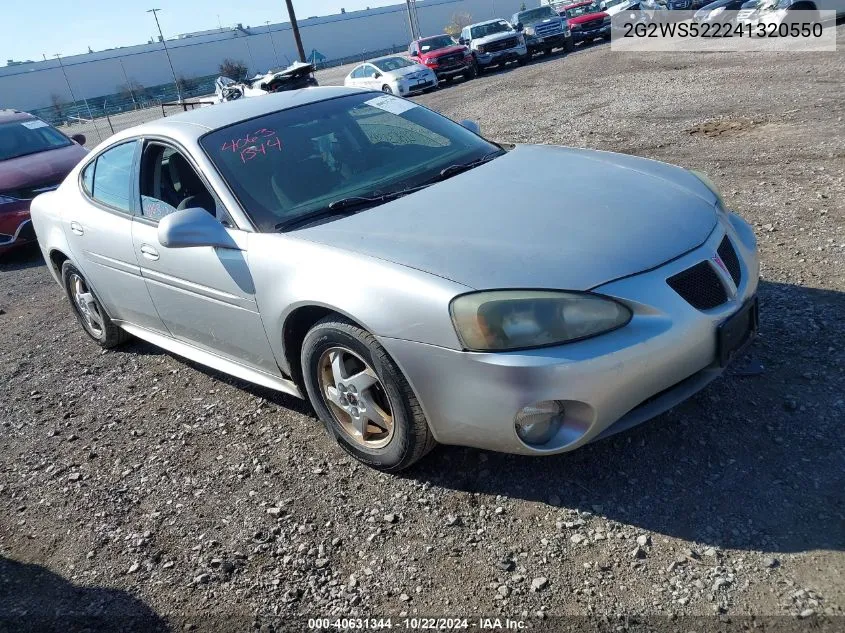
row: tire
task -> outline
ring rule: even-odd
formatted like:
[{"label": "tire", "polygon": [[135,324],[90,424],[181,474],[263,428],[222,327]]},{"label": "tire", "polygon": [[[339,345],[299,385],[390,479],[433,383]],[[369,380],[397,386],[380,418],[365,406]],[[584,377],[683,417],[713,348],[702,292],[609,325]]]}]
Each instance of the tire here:
[{"label": "tire", "polygon": [[517,58],[517,62],[519,66],[525,66],[528,62],[530,60],[530,56],[529,55],[525,55],[525,56]]},{"label": "tire", "polygon": [[[310,402],[329,433],[347,453],[370,467],[387,472],[396,472],[407,468],[427,454],[436,444],[416,396],[401,371],[373,335],[343,317],[329,316],[317,323],[307,334],[302,344],[301,361],[303,377]],[[351,415],[342,410],[337,400],[331,400],[329,394],[331,390],[345,407],[361,407],[360,411],[381,409],[383,415],[388,409],[393,430],[386,432],[374,423],[364,422],[364,428],[378,429],[367,443],[365,436],[354,431],[355,422]],[[365,373],[373,377],[376,384],[356,391],[352,382]],[[342,371],[351,382],[344,385],[339,381],[335,382],[334,371],[339,354]]]},{"label": "tire", "polygon": [[389,85],[385,84],[386,85],[383,85],[381,91],[387,94],[393,94],[393,92]]},{"label": "tire", "polygon": [[[61,273],[64,288],[75,316],[87,335],[103,348],[108,349],[118,346],[131,338],[129,334],[113,323],[105,311],[82,273],[69,261],[69,260],[64,262]],[[83,295],[87,295],[86,299],[81,299]]]},{"label": "tire", "polygon": [[468,68],[467,72],[463,74],[463,78],[468,81],[473,79],[477,77],[477,70],[474,64]]},{"label": "tire", "polygon": [[544,49],[544,55],[548,57],[553,55],[553,48],[548,48]]},{"label": "tire", "polygon": [[612,36],[609,33],[604,35],[603,34],[602,39],[605,41],[610,41]]},{"label": "tire", "polygon": [[450,83],[452,79],[452,77],[451,75],[447,75],[440,79],[444,84],[449,83]]},{"label": "tire", "polygon": [[565,40],[565,42],[564,49],[567,54],[572,52],[575,50],[575,46],[574,41],[571,37]]}]

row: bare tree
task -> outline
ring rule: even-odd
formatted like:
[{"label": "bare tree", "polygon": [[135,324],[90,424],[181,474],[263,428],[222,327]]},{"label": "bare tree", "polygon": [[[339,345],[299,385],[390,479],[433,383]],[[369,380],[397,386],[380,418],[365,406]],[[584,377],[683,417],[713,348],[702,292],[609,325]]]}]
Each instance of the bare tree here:
[{"label": "bare tree", "polygon": [[197,90],[201,84],[197,78],[189,78],[184,76],[180,74],[177,79],[178,85],[182,93],[188,93]]},{"label": "bare tree", "polygon": [[460,12],[452,15],[452,22],[445,27],[444,30],[447,34],[455,38],[459,37],[461,32],[464,27],[472,23],[472,18],[471,14],[464,12]]},{"label": "bare tree", "polygon": [[146,87],[135,79],[129,79],[127,83],[124,83],[117,86],[117,92],[124,100],[131,100],[136,103],[139,100],[144,100],[147,95]]},{"label": "bare tree", "polygon": [[236,81],[244,79],[248,73],[248,68],[242,60],[234,60],[226,57],[219,66],[219,72],[221,76],[224,76]]}]

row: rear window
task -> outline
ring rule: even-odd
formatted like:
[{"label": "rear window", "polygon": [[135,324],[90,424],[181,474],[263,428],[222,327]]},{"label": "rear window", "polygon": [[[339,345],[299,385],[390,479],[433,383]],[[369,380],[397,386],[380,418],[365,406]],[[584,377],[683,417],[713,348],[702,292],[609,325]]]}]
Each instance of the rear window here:
[{"label": "rear window", "polygon": [[0,161],[8,160],[22,156],[43,152],[71,145],[72,141],[57,130],[39,119],[32,119],[5,123],[0,123]]}]

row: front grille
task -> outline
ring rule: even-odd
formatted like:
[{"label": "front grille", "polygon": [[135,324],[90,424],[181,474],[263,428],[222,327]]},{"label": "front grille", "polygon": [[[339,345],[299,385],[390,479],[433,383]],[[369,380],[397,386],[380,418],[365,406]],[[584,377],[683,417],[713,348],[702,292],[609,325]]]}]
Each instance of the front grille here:
[{"label": "front grille", "polygon": [[729,238],[725,236],[720,245],[717,252],[732,278],[736,286],[739,286],[741,279],[741,270],[739,260],[735,250]]},{"label": "front grille", "polygon": [[591,30],[596,29],[602,26],[603,19],[600,15],[595,18],[584,22],[578,23],[571,25],[572,30],[582,30],[587,31]]},{"label": "front grille", "polygon": [[540,37],[544,37],[560,33],[562,29],[559,21],[554,21],[556,22],[545,24],[540,24],[535,27],[535,34]]},{"label": "front grille", "polygon": [[517,38],[509,38],[497,41],[485,45],[485,50],[488,52],[494,52],[508,49],[513,48],[517,46],[518,42]]},{"label": "front grille", "polygon": [[456,53],[442,56],[438,58],[438,64],[447,66],[457,64],[461,62],[463,58],[463,53]]},{"label": "front grille", "polygon": [[700,310],[706,310],[724,304],[728,299],[725,289],[717,273],[707,261],[703,261],[667,279],[667,284],[691,305]]}]

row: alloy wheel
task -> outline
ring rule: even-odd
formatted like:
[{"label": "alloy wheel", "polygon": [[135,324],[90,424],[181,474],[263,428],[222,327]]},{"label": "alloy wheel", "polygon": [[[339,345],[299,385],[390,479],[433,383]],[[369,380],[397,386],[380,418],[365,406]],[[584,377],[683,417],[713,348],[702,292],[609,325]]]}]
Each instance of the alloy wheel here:
[{"label": "alloy wheel", "polygon": [[320,392],[345,436],[358,445],[370,449],[384,448],[394,436],[394,421],[391,404],[383,385],[373,369],[359,355],[344,347],[333,347],[323,352],[318,363],[318,379]]},{"label": "alloy wheel", "polygon": [[75,273],[70,275],[69,282],[72,298],[78,310],[91,334],[98,338],[103,337],[105,327],[103,317],[98,304],[96,300],[82,277]]}]

